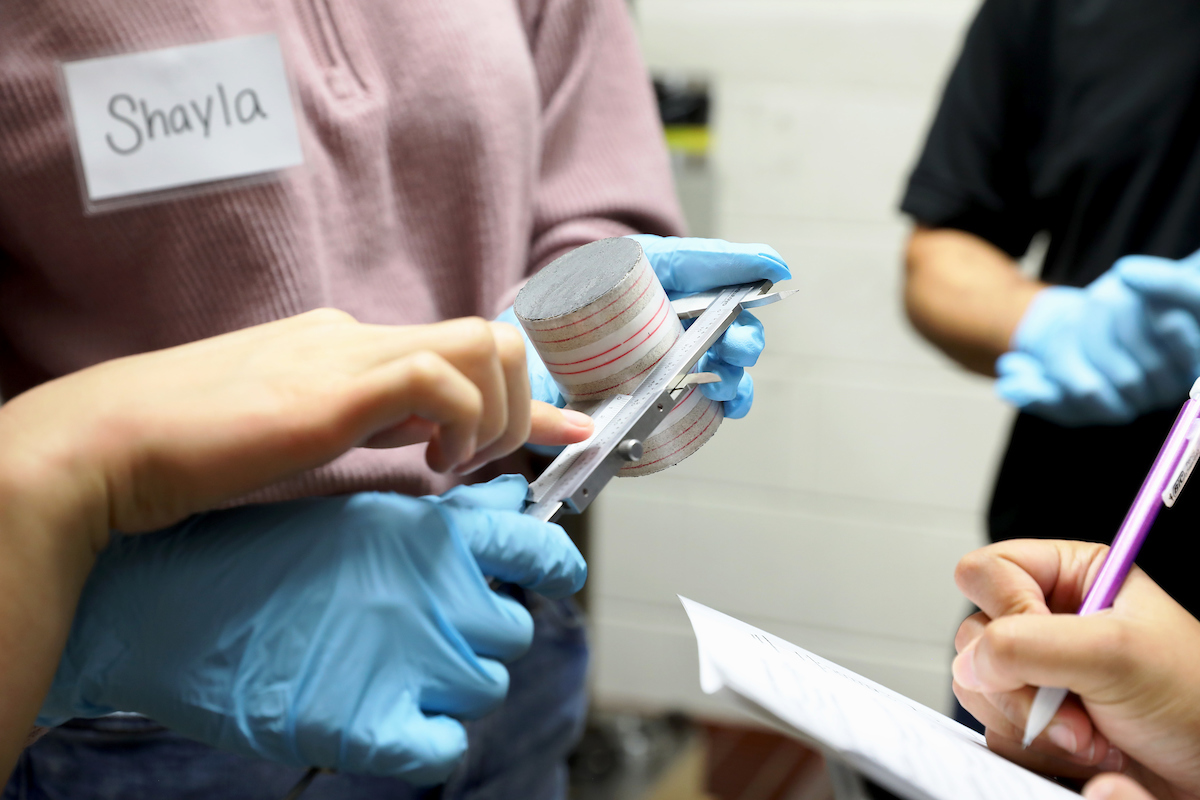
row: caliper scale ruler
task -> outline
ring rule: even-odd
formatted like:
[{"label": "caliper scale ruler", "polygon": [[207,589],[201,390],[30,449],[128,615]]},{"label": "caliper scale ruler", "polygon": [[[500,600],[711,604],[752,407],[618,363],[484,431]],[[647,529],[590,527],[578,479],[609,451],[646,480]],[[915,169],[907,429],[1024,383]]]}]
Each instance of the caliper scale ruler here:
[{"label": "caliper scale ruler", "polygon": [[678,341],[649,373],[632,395],[618,395],[602,402],[591,412],[596,431],[589,440],[567,447],[530,487],[525,513],[545,521],[553,521],[564,513],[581,513],[624,465],[641,460],[642,443],[674,407],[687,385],[689,373],[703,355],[731,325],[742,309],[742,304],[760,298],[770,290],[772,282],[766,280],[723,288]]}]

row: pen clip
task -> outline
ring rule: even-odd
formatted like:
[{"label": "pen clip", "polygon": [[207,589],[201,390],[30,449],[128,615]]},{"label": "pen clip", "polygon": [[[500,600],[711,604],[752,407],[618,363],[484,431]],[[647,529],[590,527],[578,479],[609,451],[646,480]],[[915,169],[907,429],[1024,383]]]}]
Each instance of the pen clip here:
[{"label": "pen clip", "polygon": [[1191,423],[1187,436],[1188,443],[1171,478],[1162,494],[1163,504],[1168,508],[1173,507],[1186,483],[1190,477],[1200,457],[1200,420],[1196,420]]}]

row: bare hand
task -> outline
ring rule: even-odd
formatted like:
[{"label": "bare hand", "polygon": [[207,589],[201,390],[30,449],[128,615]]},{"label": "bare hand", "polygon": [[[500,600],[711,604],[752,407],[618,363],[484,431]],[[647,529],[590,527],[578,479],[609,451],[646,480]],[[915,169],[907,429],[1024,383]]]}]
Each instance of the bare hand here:
[{"label": "bare hand", "polygon": [[[964,706],[987,726],[988,747],[1038,772],[1084,779],[1102,772],[1125,772],[1160,798],[1194,797],[1200,787],[1200,624],[1135,566],[1111,609],[1084,617],[1074,615],[1108,552],[1104,545],[1060,541],[1018,540],[999,543],[967,555],[959,564],[955,577],[961,590],[983,610],[962,622],[955,643],[959,654],[953,667],[955,693]],[[1024,726],[1037,686],[1065,686],[1073,692],[1042,735],[1025,751],[1021,746]],[[1099,800],[1111,790],[1114,798],[1135,798],[1137,788],[1110,776],[1093,782],[1086,794]]]},{"label": "bare hand", "polygon": [[522,339],[511,326],[471,318],[428,325],[397,327],[360,324],[340,311],[321,310],[181,346],[104,363],[35,388],[9,402],[0,414],[0,440],[18,463],[7,462],[18,481],[48,469],[69,471],[74,480],[59,483],[88,493],[86,506],[101,503],[107,510],[97,545],[102,547],[108,527],[132,533],[160,528],[194,512],[326,462],[355,446],[394,447],[428,441],[426,460],[434,470],[466,472],[518,448],[524,443],[565,444],[586,438],[592,430],[589,417],[531,401]]}]

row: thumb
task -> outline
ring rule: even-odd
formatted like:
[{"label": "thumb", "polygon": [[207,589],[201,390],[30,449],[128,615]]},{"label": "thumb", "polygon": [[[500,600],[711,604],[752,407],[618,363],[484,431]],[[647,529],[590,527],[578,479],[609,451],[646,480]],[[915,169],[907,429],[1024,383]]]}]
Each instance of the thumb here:
[{"label": "thumb", "polygon": [[533,400],[531,411],[531,429],[528,440],[530,444],[550,446],[561,446],[583,441],[593,434],[594,427],[593,420],[586,414],[568,409],[560,409],[543,401]]},{"label": "thumb", "polygon": [[564,597],[578,592],[586,581],[587,567],[580,552],[560,526],[519,513],[527,494],[528,484],[521,475],[504,475],[484,484],[457,487],[434,500],[445,504],[444,513],[485,574],[518,585],[549,597]]},{"label": "thumb", "polygon": [[700,292],[727,285],[732,285],[766,279],[777,282],[791,278],[791,272],[781,255],[772,246],[756,243],[734,243],[719,239],[666,237],[640,234],[627,237],[638,241],[664,288],[669,292]]},{"label": "thumb", "polygon": [[1154,800],[1153,795],[1128,776],[1112,773],[1108,773],[1097,776],[1087,783],[1082,792],[1084,798],[1088,800]]},{"label": "thumb", "polygon": [[1194,311],[1200,307],[1200,283],[1194,270],[1170,260],[1145,256],[1131,256],[1120,259],[1114,268],[1121,279],[1131,288],[1141,293],[1149,300],[1176,306],[1182,306]]}]

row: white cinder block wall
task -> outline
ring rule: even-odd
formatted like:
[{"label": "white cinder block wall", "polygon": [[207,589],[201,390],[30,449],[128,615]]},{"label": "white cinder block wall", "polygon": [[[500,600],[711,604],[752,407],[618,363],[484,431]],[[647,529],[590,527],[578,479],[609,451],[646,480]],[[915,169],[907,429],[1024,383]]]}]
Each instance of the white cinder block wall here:
[{"label": "white cinder block wall", "polygon": [[726,423],[716,438],[693,458],[665,474],[611,483],[597,507],[593,554],[594,688],[600,703],[728,711],[699,694],[694,640],[675,595],[684,594],[786,637],[939,709],[948,706],[951,638],[965,607],[951,580],[957,558],[983,541],[982,515],[1010,417],[984,380],[966,375],[922,342],[908,327],[901,308],[901,251],[908,223],[895,211],[900,193],[977,0],[638,0],[635,14],[652,70],[703,76],[712,82],[715,105],[716,234],[728,239],[772,243],[789,261],[802,295],[762,312],[769,348],[754,373],[759,395],[748,419]]}]

